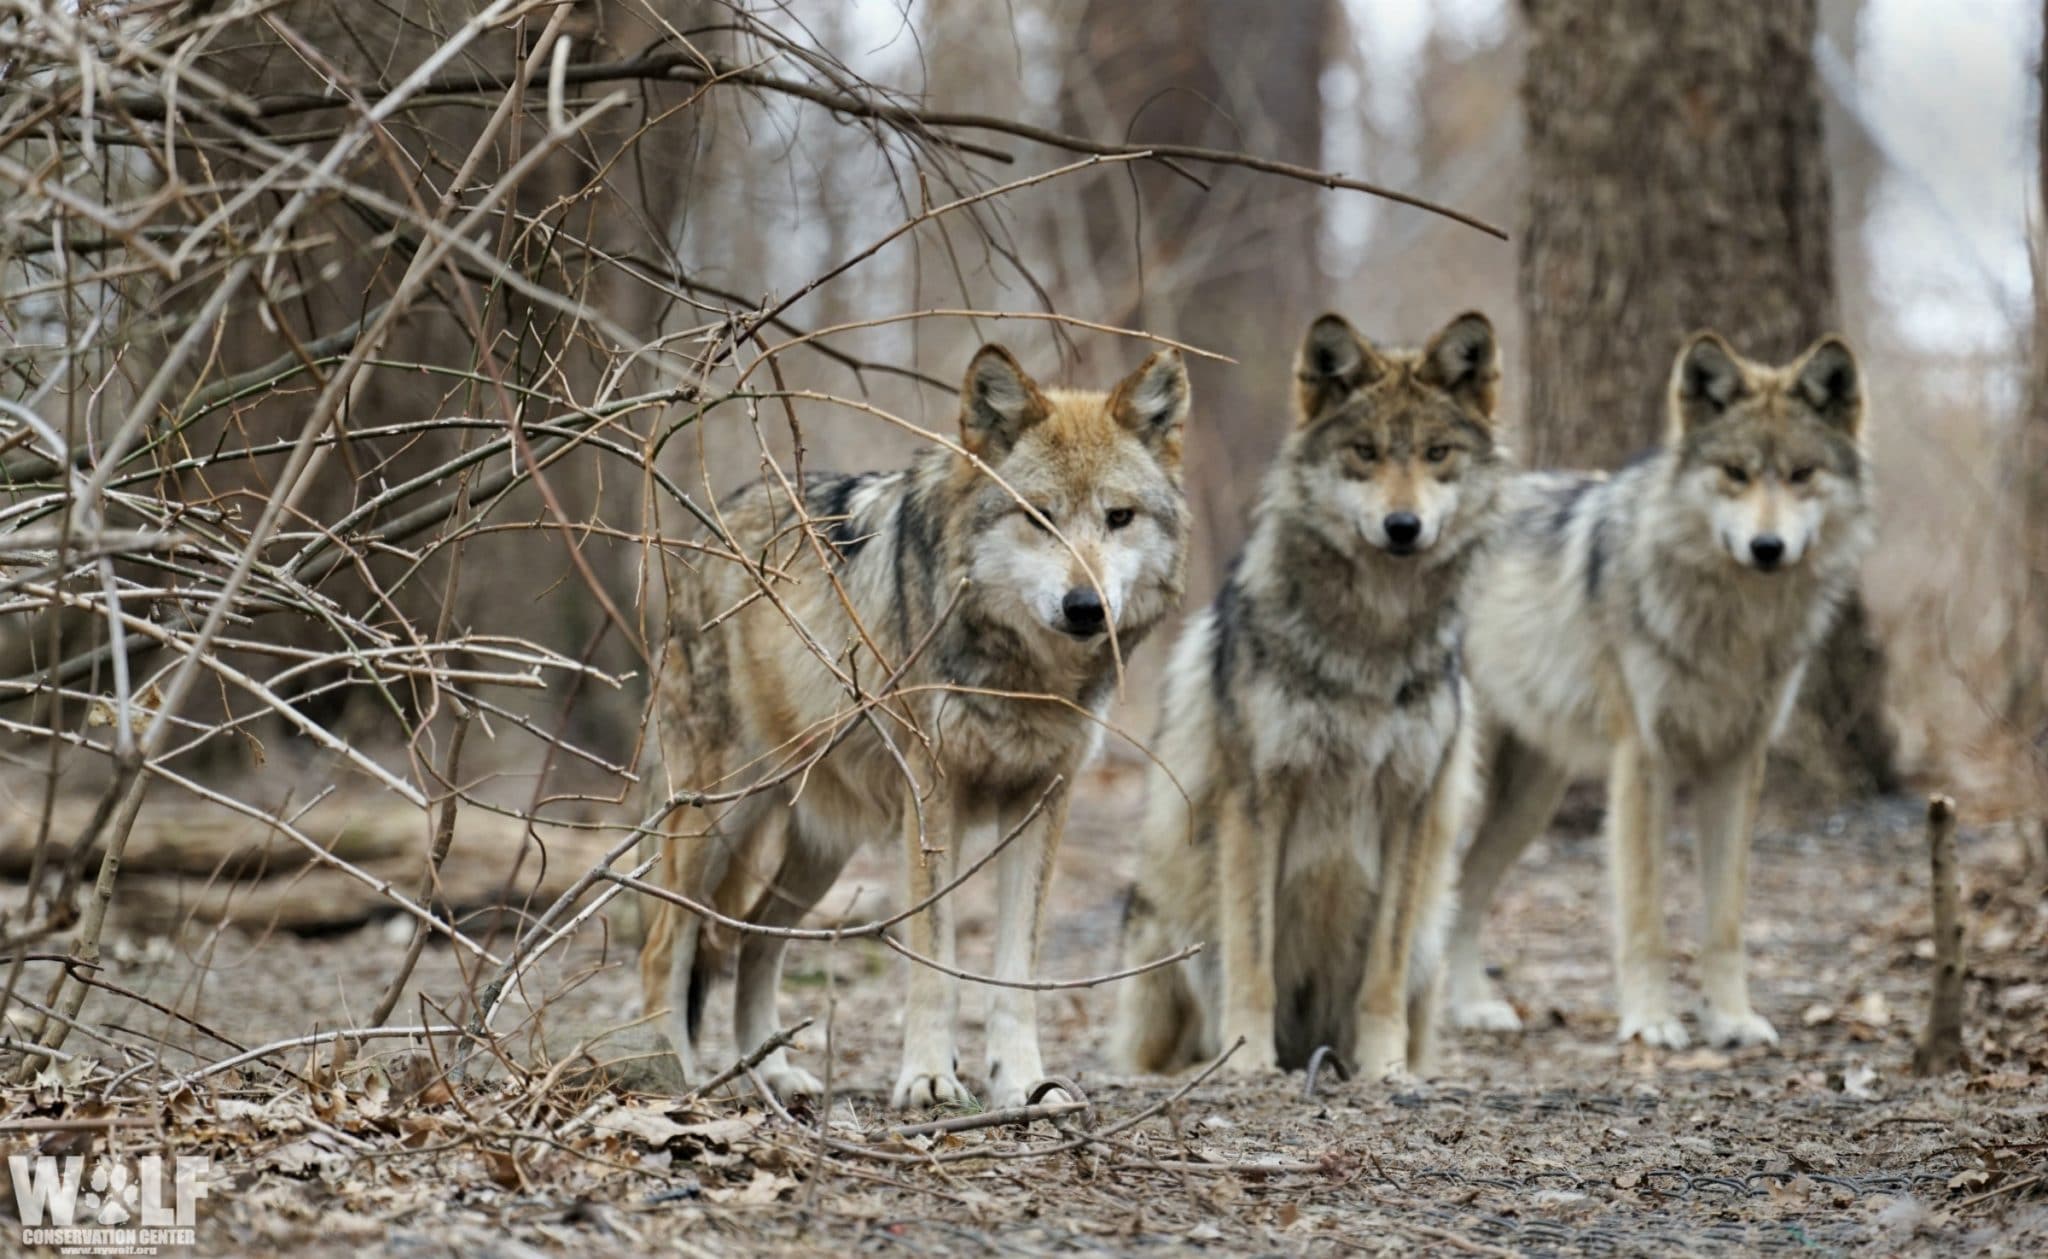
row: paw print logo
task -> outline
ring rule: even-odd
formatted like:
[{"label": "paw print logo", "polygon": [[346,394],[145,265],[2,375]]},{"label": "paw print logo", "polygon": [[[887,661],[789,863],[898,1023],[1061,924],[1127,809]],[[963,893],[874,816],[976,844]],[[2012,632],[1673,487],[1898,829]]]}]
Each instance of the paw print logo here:
[{"label": "paw print logo", "polygon": [[88,1188],[78,1196],[79,1211],[101,1226],[121,1225],[131,1219],[139,1200],[139,1187],[124,1164],[103,1159],[97,1165],[90,1179]]}]

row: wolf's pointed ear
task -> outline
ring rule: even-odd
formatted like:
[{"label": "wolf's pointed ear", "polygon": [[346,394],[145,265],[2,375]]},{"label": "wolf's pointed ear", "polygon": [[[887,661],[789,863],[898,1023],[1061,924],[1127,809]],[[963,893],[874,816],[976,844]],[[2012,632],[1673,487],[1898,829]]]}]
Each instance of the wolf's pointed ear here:
[{"label": "wolf's pointed ear", "polygon": [[1007,349],[994,343],[983,346],[971,361],[962,388],[961,432],[964,446],[975,455],[989,461],[1008,452],[1029,428],[1046,418],[1050,409],[1045,397]]},{"label": "wolf's pointed ear", "polygon": [[1795,377],[1794,391],[1825,421],[1854,437],[1859,432],[1863,413],[1863,397],[1859,366],[1853,351],[1841,337],[1830,335],[1819,340],[1800,360]]},{"label": "wolf's pointed ear", "polygon": [[1191,391],[1185,364],[1179,350],[1165,349],[1152,354],[1140,367],[1116,386],[1107,405],[1114,420],[1162,457],[1178,459],[1182,430],[1190,409]]},{"label": "wolf's pointed ear", "polygon": [[1381,378],[1387,364],[1376,348],[1339,314],[1326,313],[1312,323],[1297,356],[1295,393],[1299,422],[1306,423],[1359,389]]},{"label": "wolf's pointed ear", "polygon": [[1673,412],[1681,433],[1717,419],[1738,399],[1748,392],[1749,385],[1735,354],[1720,336],[1710,331],[1702,331],[1691,337],[1676,359],[1671,388]]},{"label": "wolf's pointed ear", "polygon": [[1493,328],[1486,316],[1473,310],[1460,315],[1444,327],[1427,345],[1418,377],[1424,383],[1440,388],[1481,416],[1491,417],[1496,406],[1499,377],[1498,352]]}]

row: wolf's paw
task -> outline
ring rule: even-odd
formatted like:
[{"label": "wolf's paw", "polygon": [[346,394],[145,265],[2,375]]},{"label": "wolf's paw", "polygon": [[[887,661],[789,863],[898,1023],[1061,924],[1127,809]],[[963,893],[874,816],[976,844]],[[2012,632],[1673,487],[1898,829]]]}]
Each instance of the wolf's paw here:
[{"label": "wolf's paw", "polygon": [[975,1105],[975,1098],[959,1081],[951,1071],[927,1071],[906,1065],[896,1083],[892,1096],[893,1106],[899,1110],[921,1109],[941,1106],[970,1107]]},{"label": "wolf's paw", "polygon": [[1405,1029],[1395,1033],[1381,1034],[1369,1031],[1359,1035],[1355,1054],[1357,1075],[1360,1079],[1373,1082],[1402,1083],[1411,1080],[1407,1062]]},{"label": "wolf's paw", "polygon": [[1037,1104],[1053,1104],[1078,1100],[1070,1096],[1066,1089],[1056,1086],[1049,1087],[1041,1097],[1032,1100],[1029,1093],[1044,1076],[1001,1081],[991,1079],[989,1086],[989,1109],[1002,1109]]},{"label": "wolf's paw", "polygon": [[762,1072],[763,1081],[777,1098],[787,1102],[799,1097],[816,1098],[822,1097],[824,1090],[822,1082],[810,1072],[802,1068],[785,1064],[782,1067]]},{"label": "wolf's paw", "polygon": [[[1034,1053],[1027,1062],[1015,1056],[1000,1058],[989,1062],[987,1074],[987,1104],[992,1110],[1027,1105],[1027,1092],[1045,1076],[1043,1067]],[[1043,1101],[1069,1100],[1064,1090],[1054,1088]]]},{"label": "wolf's paw", "polygon": [[1773,1025],[1765,1018],[1747,1009],[1734,1012],[1722,1012],[1709,1009],[1701,1013],[1702,1039],[1709,1045],[1725,1048],[1737,1048],[1762,1045],[1775,1047],[1779,1042],[1779,1037]]},{"label": "wolf's paw", "polygon": [[1632,1015],[1623,1014],[1616,1039],[1623,1044],[1636,1040],[1648,1046],[1673,1050],[1684,1050],[1690,1043],[1690,1038],[1677,1018],[1662,1012]]},{"label": "wolf's paw", "polygon": [[1450,1021],[1457,1028],[1497,1033],[1517,1033],[1523,1029],[1522,1020],[1512,1005],[1496,996],[1454,1003],[1447,1008]]}]

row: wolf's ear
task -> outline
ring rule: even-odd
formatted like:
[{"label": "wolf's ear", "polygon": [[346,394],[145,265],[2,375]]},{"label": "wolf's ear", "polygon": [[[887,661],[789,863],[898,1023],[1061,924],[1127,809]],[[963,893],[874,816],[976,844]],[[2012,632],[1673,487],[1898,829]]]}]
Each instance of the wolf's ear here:
[{"label": "wolf's ear", "polygon": [[1385,361],[1376,348],[1339,314],[1327,313],[1313,321],[1296,359],[1296,399],[1299,422],[1306,423],[1357,390],[1379,379],[1386,370]]},{"label": "wolf's ear", "polygon": [[1738,399],[1748,392],[1749,384],[1734,353],[1723,339],[1713,332],[1705,331],[1695,334],[1681,351],[1675,364],[1671,390],[1674,414],[1682,432],[1689,431],[1720,416]]},{"label": "wolf's ear", "polygon": [[1498,353],[1493,327],[1485,315],[1475,311],[1462,314],[1443,328],[1427,345],[1418,377],[1422,382],[1441,389],[1481,416],[1491,417],[1496,405],[1499,376]]},{"label": "wolf's ear", "polygon": [[1008,452],[1029,428],[1046,418],[1050,409],[1045,397],[1006,348],[993,343],[983,346],[971,361],[962,388],[961,430],[963,443],[970,452],[984,459],[995,459]]},{"label": "wolf's ear", "polygon": [[1831,335],[1821,339],[1800,359],[1795,378],[1794,390],[1824,421],[1854,436],[1860,429],[1863,411],[1863,399],[1859,365],[1849,345],[1840,337]]},{"label": "wolf's ear", "polygon": [[1179,350],[1169,349],[1156,352],[1114,389],[1107,407],[1116,421],[1156,452],[1168,458],[1178,458],[1183,427],[1190,409],[1191,391],[1185,364]]}]

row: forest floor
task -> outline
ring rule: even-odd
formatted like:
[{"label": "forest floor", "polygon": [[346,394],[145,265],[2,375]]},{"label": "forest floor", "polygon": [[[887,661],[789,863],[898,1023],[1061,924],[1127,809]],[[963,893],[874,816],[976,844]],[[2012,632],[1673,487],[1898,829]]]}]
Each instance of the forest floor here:
[{"label": "forest floor", "polygon": [[[451,1092],[420,1048],[374,1042],[339,1064],[330,1050],[300,1052],[172,1091],[160,1110],[110,1107],[139,1126],[48,1133],[52,1122],[111,1113],[59,1071],[10,1094],[0,1137],[7,1152],[88,1153],[86,1141],[213,1155],[216,1180],[201,1208],[196,1247],[162,1252],[520,1256],[557,1253],[824,1254],[1276,1253],[1609,1255],[1772,1252],[2020,1255],[2048,1252],[2048,906],[2011,827],[1963,825],[1960,843],[1973,951],[1968,996],[1969,1070],[1928,1082],[1907,1071],[1932,972],[1921,805],[1892,799],[1817,820],[1766,819],[1755,852],[1750,933],[1755,998],[1785,1038],[1776,1051],[1663,1053],[1615,1046],[1598,839],[1550,837],[1522,863],[1497,905],[1489,945],[1531,1030],[1510,1039],[1447,1032],[1438,1077],[1400,1084],[1324,1079],[1310,1098],[1302,1074],[1258,1081],[1127,1079],[1108,1072],[1103,1054],[1112,991],[1047,992],[1040,1012],[1049,1067],[1077,1080],[1093,1110],[1059,1120],[928,1137],[891,1137],[886,1102],[900,1034],[901,962],[872,940],[794,947],[782,1004],[785,1021],[814,1017],[799,1059],[835,1085],[830,1115],[767,1113],[748,1096],[681,1103],[644,1027],[597,1042],[603,1073],[581,1071],[572,1048],[635,1018],[638,995],[630,942],[598,921],[527,985],[535,1003],[506,1012],[566,1064],[547,1080],[484,1070]],[[401,923],[320,938],[222,932],[117,941],[105,975],[246,1045],[357,1023],[405,952]],[[1104,770],[1078,795],[1049,920],[1043,972],[1059,978],[1108,970],[1134,849],[1136,775]],[[395,1022],[465,1016],[445,1002],[471,982],[455,949],[430,947]],[[842,920],[866,919],[897,902],[890,853],[863,853],[829,904]],[[127,1035],[193,1045],[198,1033],[126,1000],[96,993],[86,1014]],[[1686,984],[1697,910],[1689,841],[1670,861],[1669,914]],[[985,967],[990,899],[979,879],[962,891],[962,965]],[[713,994],[711,1061],[729,1062],[729,989]],[[971,1071],[980,1058],[980,1001],[965,1000],[960,1061]]]}]

